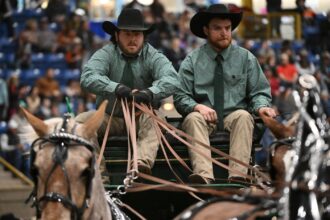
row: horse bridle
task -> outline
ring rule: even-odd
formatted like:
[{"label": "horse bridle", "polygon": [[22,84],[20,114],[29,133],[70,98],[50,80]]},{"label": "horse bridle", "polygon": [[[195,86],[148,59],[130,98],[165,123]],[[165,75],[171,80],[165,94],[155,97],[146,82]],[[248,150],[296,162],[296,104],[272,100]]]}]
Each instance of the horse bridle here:
[{"label": "horse bridle", "polygon": [[[70,114],[64,114],[63,121],[61,129],[57,132],[55,127],[55,132],[47,136],[41,137],[33,141],[30,152],[31,157],[31,161],[30,172],[34,182],[34,187],[30,195],[26,201],[26,204],[33,197],[33,202],[32,207],[36,207],[37,218],[41,217],[42,208],[40,207],[40,203],[45,201],[48,202],[58,202],[63,204],[63,206],[71,210],[71,219],[81,219],[85,209],[89,207],[89,200],[91,195],[92,185],[92,180],[95,174],[95,165],[94,150],[95,148],[92,143],[83,138],[79,136],[74,134],[77,124],[73,126],[71,133],[67,133],[67,124],[70,118]],[[72,200],[70,182],[67,171],[64,165],[67,158],[68,149],[74,146],[83,146],[92,152],[93,156],[90,163],[87,181],[86,184],[86,192],[83,205],[79,208]],[[44,195],[39,198],[37,197],[38,175],[36,167],[34,165],[34,161],[36,156],[36,152],[34,148],[38,143],[40,150],[45,143],[50,143],[54,144],[55,149],[53,153],[53,159],[54,163],[48,175],[46,180],[45,185]],[[56,192],[47,192],[48,182],[52,174],[58,165],[60,166],[64,174],[68,187],[68,196],[66,196]]]}]

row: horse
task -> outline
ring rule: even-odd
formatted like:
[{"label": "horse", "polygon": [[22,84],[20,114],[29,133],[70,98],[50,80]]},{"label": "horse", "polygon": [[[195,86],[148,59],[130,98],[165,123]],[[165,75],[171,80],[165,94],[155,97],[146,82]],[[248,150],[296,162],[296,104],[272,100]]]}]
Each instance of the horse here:
[{"label": "horse", "polygon": [[96,112],[83,124],[76,123],[72,117],[65,115],[64,118],[54,118],[43,121],[23,108],[22,109],[26,118],[31,126],[22,137],[32,141],[30,154],[31,158],[31,174],[35,185],[30,197],[33,197],[33,204],[36,208],[37,218],[46,220],[61,219],[101,219],[112,220],[111,209],[108,204],[104,188],[98,166],[95,162],[95,147],[97,144],[97,132],[102,122],[107,102],[105,101],[100,106]]},{"label": "horse", "polygon": [[299,83],[302,89],[293,91],[293,95],[300,114],[300,118],[296,128],[296,139],[292,145],[292,149],[287,157],[289,158],[289,166],[285,173],[285,180],[286,184],[280,202],[279,207],[282,211],[281,217],[284,219],[329,219],[330,213],[329,192],[330,184],[329,180],[330,176],[329,169],[329,146],[330,128],[321,100],[319,87],[315,78],[307,75],[299,78]]}]

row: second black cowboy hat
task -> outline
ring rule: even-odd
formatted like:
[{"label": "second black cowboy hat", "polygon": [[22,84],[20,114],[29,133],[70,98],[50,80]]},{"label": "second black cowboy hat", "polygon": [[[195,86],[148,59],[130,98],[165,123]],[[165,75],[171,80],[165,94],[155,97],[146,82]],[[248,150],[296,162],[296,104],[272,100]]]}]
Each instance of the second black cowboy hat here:
[{"label": "second black cowboy hat", "polygon": [[124,30],[141,31],[146,33],[147,34],[153,31],[154,30],[154,26],[149,24],[144,23],[144,19],[142,14],[139,10],[135,9],[127,8],[128,9],[123,9],[118,18],[117,25],[109,21],[107,21],[103,22],[102,27],[105,32],[111,35],[113,35],[116,31],[120,30]]},{"label": "second black cowboy hat", "polygon": [[205,10],[197,13],[192,17],[192,18],[190,22],[190,28],[193,34],[194,34],[199,37],[203,38],[207,37],[203,31],[203,27],[208,24],[209,21],[213,18],[217,17],[230,19],[232,23],[232,30],[234,30],[239,24],[242,18],[242,12],[237,6],[230,4],[227,5],[223,4],[214,4],[210,6]]}]

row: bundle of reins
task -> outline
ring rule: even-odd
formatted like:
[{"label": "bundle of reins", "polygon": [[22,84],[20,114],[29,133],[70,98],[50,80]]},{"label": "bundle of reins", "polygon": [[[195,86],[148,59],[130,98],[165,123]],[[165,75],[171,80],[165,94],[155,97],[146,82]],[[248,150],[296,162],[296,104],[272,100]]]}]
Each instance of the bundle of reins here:
[{"label": "bundle of reins", "polygon": [[[167,148],[182,166],[186,168],[189,173],[193,171],[175,151],[164,135],[164,132],[167,132],[184,144],[192,150],[202,155],[213,162],[215,164],[227,170],[229,170],[251,181],[251,185],[261,185],[260,181],[270,182],[270,178],[254,167],[241,161],[214,147],[203,143],[163,120],[156,115],[152,107],[136,103],[135,104],[134,99],[130,105],[126,100],[121,100],[121,102],[124,118],[126,124],[128,140],[128,152],[127,177],[124,181],[125,190],[130,192],[135,191],[139,191],[151,189],[156,189],[156,188],[165,190],[171,188],[173,191],[173,187],[177,190],[182,190],[192,192],[202,192],[218,195],[228,194],[228,192],[223,193],[216,190],[204,189],[199,188],[199,189],[186,185],[178,175],[177,175],[172,167],[165,149]],[[164,154],[166,162],[178,181],[178,183],[176,183],[158,178],[150,175],[139,172],[137,168],[138,166],[137,157],[136,124],[137,111],[146,114],[152,118],[153,122],[153,126],[156,132],[160,145],[160,147]],[[190,144],[189,141],[195,142],[228,160],[231,160],[247,168],[257,175],[259,178],[251,175],[242,173],[236,170],[232,169],[227,165],[203,153]],[[111,113],[101,148],[100,155],[98,159],[98,164],[100,163],[102,155],[103,154],[111,125],[112,115],[114,114]],[[157,185],[153,185],[133,182],[134,180],[139,177],[159,184]]]}]

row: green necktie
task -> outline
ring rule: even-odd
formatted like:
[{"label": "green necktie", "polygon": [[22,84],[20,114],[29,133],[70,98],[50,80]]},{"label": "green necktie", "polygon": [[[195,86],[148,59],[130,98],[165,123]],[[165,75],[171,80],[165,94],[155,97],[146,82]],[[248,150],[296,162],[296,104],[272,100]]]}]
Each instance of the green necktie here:
[{"label": "green necktie", "polygon": [[131,65],[131,61],[132,62],[134,58],[128,57],[124,55],[123,56],[126,62],[123,72],[122,79],[121,78],[121,83],[127,86],[132,89],[133,89],[134,85],[134,77]]},{"label": "green necktie", "polygon": [[218,124],[217,129],[223,132],[224,128],[224,81],[222,63],[223,58],[222,58],[221,54],[218,54],[216,58],[217,65],[216,66],[214,74],[214,107],[218,117]]}]

